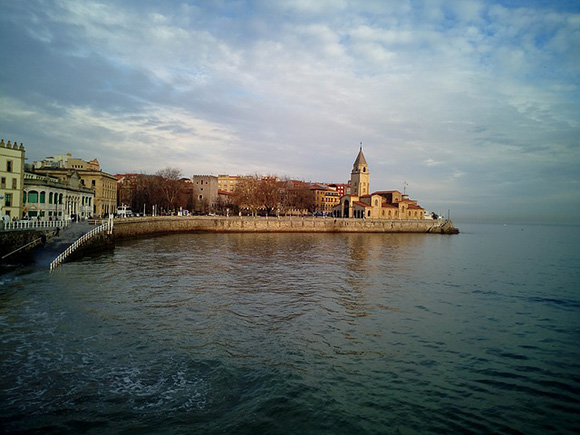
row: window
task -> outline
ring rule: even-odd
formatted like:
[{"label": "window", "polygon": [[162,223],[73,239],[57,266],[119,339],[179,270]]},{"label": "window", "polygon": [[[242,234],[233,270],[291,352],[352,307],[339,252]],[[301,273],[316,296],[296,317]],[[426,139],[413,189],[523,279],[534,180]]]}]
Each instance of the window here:
[{"label": "window", "polygon": [[50,192],[49,195],[49,204],[52,204],[53,203],[53,199],[54,195],[53,192]]},{"label": "window", "polygon": [[30,191],[28,194],[28,202],[31,203],[37,203],[38,201],[38,192],[36,191]]},{"label": "window", "polygon": [[43,190],[41,193],[40,191],[40,203],[44,203],[46,202],[45,199],[46,194]]},{"label": "window", "polygon": [[6,186],[6,178],[4,177],[2,177],[0,181],[0,187],[5,188]]},{"label": "window", "polygon": [[5,196],[5,206],[7,207],[11,207],[11,200],[12,194],[8,193],[6,193]]},{"label": "window", "polygon": [[18,179],[14,178],[12,180],[12,189],[16,190],[17,188],[17,180]]},{"label": "window", "polygon": [[10,160],[8,160],[7,163],[7,172],[12,172],[13,168],[13,162]]}]

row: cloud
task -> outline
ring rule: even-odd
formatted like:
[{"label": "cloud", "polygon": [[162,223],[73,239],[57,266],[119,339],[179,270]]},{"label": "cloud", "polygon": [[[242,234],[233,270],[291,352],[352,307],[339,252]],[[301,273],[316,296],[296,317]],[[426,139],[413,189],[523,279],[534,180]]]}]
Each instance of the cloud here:
[{"label": "cloud", "polygon": [[[382,189],[397,188],[406,179],[421,203],[453,201],[467,217],[477,207],[475,198],[487,198],[501,190],[529,205],[530,192],[545,191],[548,184],[569,193],[579,178],[573,170],[580,162],[578,104],[580,14],[577,7],[539,2],[516,7],[504,3],[483,1],[442,2],[437,0],[420,2],[349,1],[237,2],[79,2],[68,0],[52,3],[31,0],[0,5],[0,33],[3,58],[10,59],[0,71],[0,132],[25,143],[30,160],[70,151],[82,158],[97,157],[108,172],[153,171],[169,165],[180,166],[184,173],[263,172],[331,182],[346,182],[361,140],[371,167],[373,186]],[[580,201],[573,193],[558,196],[578,205]],[[510,207],[507,199],[498,212]]]}]

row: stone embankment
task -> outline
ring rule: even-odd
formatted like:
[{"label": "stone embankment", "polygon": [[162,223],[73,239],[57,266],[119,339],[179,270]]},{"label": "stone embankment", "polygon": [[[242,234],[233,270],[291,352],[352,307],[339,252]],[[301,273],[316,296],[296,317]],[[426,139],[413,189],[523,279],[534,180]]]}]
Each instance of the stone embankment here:
[{"label": "stone embankment", "polygon": [[448,220],[397,220],[357,219],[298,217],[204,217],[166,217],[126,218],[116,219],[114,226],[114,239],[119,239],[144,236],[151,234],[162,234],[178,232],[253,232],[257,233],[274,232],[292,232],[377,233],[423,233],[456,234],[460,231]]},{"label": "stone embankment", "polygon": [[0,232],[0,262],[10,262],[24,258],[28,256],[30,251],[47,239],[52,231],[44,230],[45,231],[35,230],[28,231]]}]

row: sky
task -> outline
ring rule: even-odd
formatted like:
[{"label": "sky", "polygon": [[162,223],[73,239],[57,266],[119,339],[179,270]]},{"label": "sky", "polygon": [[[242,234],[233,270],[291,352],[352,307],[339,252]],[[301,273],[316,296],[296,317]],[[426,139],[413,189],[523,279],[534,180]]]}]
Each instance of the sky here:
[{"label": "sky", "polygon": [[106,173],[153,173],[167,167],[179,168],[186,177],[196,174],[260,174],[331,183],[347,182],[361,143],[369,166],[372,190],[405,190],[425,208],[461,221],[577,223],[580,207],[580,1],[544,1],[336,0],[250,1],[132,0],[120,1],[65,0],[0,0],[0,138],[24,143],[28,163],[65,152],[86,160],[97,158]]}]

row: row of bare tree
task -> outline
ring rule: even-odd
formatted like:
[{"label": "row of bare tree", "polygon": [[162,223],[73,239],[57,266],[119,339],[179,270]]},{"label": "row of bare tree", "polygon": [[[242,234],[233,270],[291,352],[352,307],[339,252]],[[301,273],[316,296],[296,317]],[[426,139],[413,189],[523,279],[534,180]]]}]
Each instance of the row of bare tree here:
[{"label": "row of bare tree", "polygon": [[153,205],[157,207],[159,212],[172,213],[180,209],[186,209],[191,211],[214,212],[224,213],[227,209],[234,214],[240,211],[252,214],[264,213],[269,215],[308,212],[312,212],[314,208],[314,199],[308,183],[286,179],[281,180],[275,176],[264,176],[254,175],[241,178],[233,194],[226,198],[220,197],[214,204],[200,203],[193,193],[193,185],[189,179],[183,178],[181,170],[169,167],[157,172],[153,175],[143,174],[128,175],[119,184],[118,198],[120,204],[128,205],[136,212],[144,211],[148,214],[152,212]]},{"label": "row of bare tree", "polygon": [[255,215],[262,212],[268,215],[294,213],[306,211],[311,213],[314,209],[314,198],[308,184],[287,179],[280,180],[277,176],[270,176],[262,177],[258,175],[244,177],[237,185],[233,197],[233,203],[241,209],[246,210]]},{"label": "row of bare tree", "polygon": [[169,167],[157,172],[153,175],[143,173],[128,175],[118,184],[118,203],[130,206],[134,211],[139,212],[143,210],[147,213],[151,213],[155,205],[158,209],[168,213],[180,208],[188,208],[191,204],[191,195],[187,195],[186,189],[186,184],[183,180],[181,170]]}]

